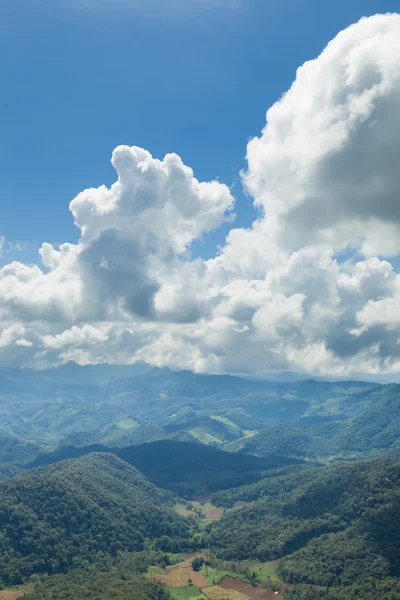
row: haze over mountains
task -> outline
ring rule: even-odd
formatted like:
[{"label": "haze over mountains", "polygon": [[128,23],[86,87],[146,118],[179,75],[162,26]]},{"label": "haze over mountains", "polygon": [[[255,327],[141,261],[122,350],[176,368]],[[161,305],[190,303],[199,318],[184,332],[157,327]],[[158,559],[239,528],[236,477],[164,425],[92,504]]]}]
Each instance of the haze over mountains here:
[{"label": "haze over mountains", "polygon": [[100,444],[110,447],[122,447],[163,439],[197,442],[233,452],[245,452],[260,456],[277,455],[324,461],[339,458],[375,457],[385,454],[395,454],[399,451],[400,413],[400,384],[381,385],[368,382],[333,382],[309,380],[281,383],[226,376],[197,375],[191,372],[152,368],[141,364],[116,367],[105,365],[83,367],[70,363],[60,368],[42,371],[2,369],[0,396],[0,435],[3,441],[1,455],[3,462],[32,462],[37,455],[56,446],[84,446]]}]

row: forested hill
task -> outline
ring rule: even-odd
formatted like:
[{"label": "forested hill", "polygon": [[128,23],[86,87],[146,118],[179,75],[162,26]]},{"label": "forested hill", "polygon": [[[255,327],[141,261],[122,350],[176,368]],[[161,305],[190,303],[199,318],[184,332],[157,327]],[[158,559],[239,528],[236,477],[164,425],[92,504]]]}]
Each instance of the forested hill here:
[{"label": "forested hill", "polygon": [[[101,365],[82,367],[72,363],[56,369],[40,371],[0,369],[0,462],[32,462],[44,445],[50,449],[60,445],[88,446],[95,443],[118,448],[164,439],[194,441],[221,448],[240,448],[249,440],[249,436],[271,425],[293,425],[301,427],[322,422],[331,422],[340,425],[352,419],[373,403],[380,403],[385,396],[393,391],[400,398],[400,386],[389,387],[367,382],[288,381],[284,382],[258,381],[238,377],[201,375],[187,371],[172,371],[168,369],[151,369],[142,365],[113,366]],[[23,443],[30,444],[25,449]]]},{"label": "forested hill", "polygon": [[52,573],[64,571],[85,561],[94,561],[99,552],[114,554],[121,550],[139,551],[144,548],[146,539],[155,540],[164,536],[169,540],[189,539],[190,522],[177,515],[171,508],[173,496],[168,492],[159,490],[134,468],[112,454],[93,454],[80,458],[37,469],[0,484],[0,571],[2,581],[6,584],[19,583],[34,573]]},{"label": "forested hill", "polygon": [[48,464],[56,463],[67,458],[74,458],[96,451],[114,453],[119,457],[135,467],[156,485],[180,494],[189,496],[201,492],[211,493],[217,490],[240,486],[260,480],[267,471],[291,465],[301,464],[303,462],[293,458],[274,456],[260,458],[243,454],[234,454],[222,451],[212,447],[191,442],[176,442],[169,440],[161,441],[118,449],[107,448],[103,446],[73,447],[60,448],[53,452],[41,455],[27,468],[32,468]]},{"label": "forested hill", "polygon": [[272,475],[258,483],[233,490],[220,491],[211,498],[214,503],[230,508],[238,501],[249,504],[240,510],[227,511],[221,520],[209,528],[207,542],[220,557],[232,559],[256,558],[263,560],[281,559],[279,569],[286,582],[305,585],[290,594],[289,598],[306,600],[325,598],[332,600],[377,598],[391,600],[398,597],[400,570],[400,460],[374,460],[337,464],[321,468],[302,467],[295,472],[276,477]]},{"label": "forested hill", "polygon": [[362,401],[355,415],[348,419],[342,418],[336,420],[332,418],[311,419],[303,418],[289,423],[273,422],[251,437],[246,438],[236,447],[242,452],[263,456],[274,454],[303,458],[310,458],[323,460],[332,457],[362,458],[393,455],[400,455],[400,389],[398,385],[387,385],[369,391],[362,395]]},{"label": "forested hill", "polygon": [[156,485],[178,493],[191,495],[203,491],[209,493],[217,490],[236,487],[261,479],[266,471],[290,465],[301,464],[299,460],[276,456],[260,458],[247,455],[231,454],[208,446],[186,442],[175,442],[166,440],[122,449],[118,452],[118,456],[135,466]]}]

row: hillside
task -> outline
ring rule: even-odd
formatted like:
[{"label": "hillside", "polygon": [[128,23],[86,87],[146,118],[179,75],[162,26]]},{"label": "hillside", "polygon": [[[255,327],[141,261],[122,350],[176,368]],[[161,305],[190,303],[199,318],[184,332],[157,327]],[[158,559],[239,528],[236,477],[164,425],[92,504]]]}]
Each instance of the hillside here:
[{"label": "hillside", "polygon": [[178,545],[183,538],[189,539],[190,522],[180,517],[168,507],[173,504],[170,493],[158,489],[130,465],[111,454],[92,454],[77,459],[38,469],[0,484],[0,571],[3,582],[7,584],[22,582],[33,573],[54,573],[64,571],[85,561],[93,561],[99,553],[116,554],[119,550],[138,551],[143,549],[147,539],[151,540],[162,539],[170,544],[175,540]]},{"label": "hillside", "polygon": [[[289,598],[345,598],[356,597],[355,585],[371,589],[375,584],[381,587],[383,595],[385,586],[393,593],[399,581],[387,583],[400,576],[400,461],[378,460],[338,464],[319,468],[302,467],[294,472],[269,477],[255,484],[234,490],[220,491],[212,496],[213,503],[230,508],[237,502],[250,503],[240,510],[228,510],[220,521],[209,526],[206,536],[207,544],[222,558],[240,560],[247,558],[265,560],[279,560],[279,573],[286,582],[308,586],[290,594]],[[317,588],[338,588],[318,597]],[[359,597],[365,599],[370,597],[365,590]],[[349,595],[342,594],[344,586],[349,588]],[[380,596],[389,600],[394,596]]]},{"label": "hillside", "polygon": [[3,433],[30,445],[31,456],[28,463],[36,456],[33,444],[50,447],[70,445],[87,446],[93,444],[120,447],[167,439],[201,442],[216,447],[236,450],[244,447],[251,436],[264,428],[289,425],[297,427],[329,421],[339,425],[359,415],[371,402],[370,393],[374,392],[384,398],[388,386],[359,382],[292,381],[286,382],[257,381],[238,377],[202,375],[186,371],[151,368],[145,365],[129,365],[123,366],[101,365],[81,367],[72,362],[56,369],[40,371],[0,369],[0,427]]},{"label": "hillside", "polygon": [[70,447],[60,448],[55,451],[42,454],[32,463],[24,466],[30,468],[52,464],[70,458],[76,458],[94,452],[113,453],[136,468],[157,486],[167,489],[179,494],[190,496],[197,493],[209,494],[217,490],[240,486],[260,480],[269,470],[301,463],[297,459],[275,456],[260,458],[243,454],[231,454],[199,443],[165,440],[136,446],[127,447],[119,450],[96,445],[87,447]]},{"label": "hillside", "polygon": [[60,574],[42,578],[37,581],[33,591],[24,594],[24,600],[111,600],[171,600],[167,589],[160,582],[152,581],[142,575],[151,564],[158,564],[162,556],[158,556],[153,552],[146,552],[138,554],[129,554],[125,553],[120,557],[113,559],[108,558],[98,561],[97,564],[88,566],[84,569],[73,569],[69,574]]},{"label": "hillside", "polygon": [[334,458],[370,458],[386,455],[400,455],[400,387],[396,385],[386,385],[363,394],[362,404],[357,414],[350,418],[335,419],[321,416],[320,420],[303,417],[290,423],[273,423],[253,435],[225,448],[229,449],[261,456],[276,454],[295,457],[328,460]]},{"label": "hillside", "polygon": [[276,456],[266,457],[262,459],[246,455],[233,455],[208,446],[186,442],[175,442],[166,440],[122,449],[118,452],[118,456],[133,465],[157,486],[168,489],[182,495],[192,495],[198,493],[209,495],[212,491],[240,486],[260,479],[266,471],[299,462],[294,459],[289,459]]}]

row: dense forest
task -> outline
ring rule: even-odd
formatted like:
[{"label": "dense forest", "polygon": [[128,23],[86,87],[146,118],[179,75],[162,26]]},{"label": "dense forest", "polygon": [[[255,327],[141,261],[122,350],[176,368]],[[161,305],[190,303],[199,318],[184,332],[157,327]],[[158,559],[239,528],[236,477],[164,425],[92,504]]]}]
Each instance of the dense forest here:
[{"label": "dense forest", "polygon": [[284,457],[272,456],[264,458],[259,458],[243,454],[232,455],[228,453],[208,446],[186,442],[177,442],[166,440],[142,445],[129,447],[118,451],[118,456],[133,465],[157,486],[168,489],[182,495],[192,495],[198,492],[208,492],[240,486],[261,479],[267,471],[288,465],[297,464],[301,461]]},{"label": "dense forest", "polygon": [[[385,586],[389,589],[388,600],[398,597],[392,595],[398,585],[392,586],[389,581],[400,576],[400,462],[392,460],[377,460],[337,464],[326,467],[314,468],[301,467],[293,472],[269,477],[253,485],[214,494],[213,503],[232,508],[236,502],[249,502],[243,509],[227,511],[221,521],[209,527],[207,533],[207,543],[220,557],[230,559],[256,558],[262,560],[279,559],[279,572],[286,582],[304,585],[298,591],[289,593],[288,598],[336,598],[369,598],[367,590],[372,591],[374,584],[384,592]],[[342,588],[351,590],[348,597],[342,592]]]},{"label": "dense forest", "polygon": [[161,583],[142,577],[149,565],[156,565],[165,560],[161,554],[157,555],[153,552],[143,552],[130,555],[126,553],[116,559],[112,559],[104,556],[97,560],[96,564],[86,566],[86,568],[74,569],[70,573],[38,578],[33,583],[34,590],[24,595],[24,600],[111,600],[169,600],[170,596],[167,588]]},{"label": "dense forest", "polygon": [[[61,368],[41,372],[4,370],[0,375],[0,584],[6,586],[30,581],[29,600],[63,600],[66,587],[71,598],[131,598],[137,600],[169,596],[162,586],[143,577],[141,567],[120,563],[123,553],[158,553],[206,550],[219,561],[278,560],[278,575],[296,588],[284,591],[286,600],[370,600],[398,600],[400,569],[400,475],[400,386],[353,382],[304,381],[277,383],[148,368],[142,365],[119,368],[97,366],[83,369],[72,363]],[[31,576],[41,578],[32,587]]]},{"label": "dense forest", "polygon": [[[273,422],[242,442],[239,451],[261,456],[268,456],[272,454],[302,458],[310,458],[322,460],[332,457],[345,457],[352,458],[371,457],[400,453],[400,416],[399,385],[389,385],[362,395],[363,401],[362,406],[354,417],[350,419],[341,418],[325,417],[309,419],[305,417],[295,420],[290,423]],[[364,404],[366,397],[369,401]]]},{"label": "dense forest", "polygon": [[[87,598],[102,600],[110,597],[143,600],[169,597],[161,584],[145,580],[141,574],[150,563],[157,564],[167,552],[189,552],[203,548],[220,560],[235,561],[278,560],[278,574],[296,589],[284,592],[289,600],[319,599],[340,600],[345,598],[367,600],[374,589],[379,591],[379,600],[395,600],[400,576],[400,460],[382,459],[335,463],[323,466],[275,457],[266,459],[224,452],[197,444],[164,441],[126,449],[117,456],[113,451],[87,454],[84,448],[82,456],[24,472],[0,484],[0,571],[3,585],[19,584],[38,574],[34,589],[25,597],[29,600],[57,600]],[[221,519],[200,523],[197,510],[186,510],[187,516],[179,516],[174,507],[179,500],[171,491],[159,488],[120,456],[124,454],[159,484],[184,493],[215,491],[211,497],[212,505],[226,510]],[[5,472],[12,477],[14,465],[5,465]],[[53,454],[54,461],[63,457],[61,449]],[[76,453],[70,447],[65,454]]]},{"label": "dense forest", "polygon": [[56,463],[62,460],[86,455],[92,452],[103,452],[113,453],[139,470],[151,481],[157,486],[185,496],[191,496],[200,492],[211,492],[243,485],[262,479],[269,470],[274,470],[290,465],[296,465],[302,462],[296,459],[286,457],[272,456],[261,458],[243,454],[231,454],[212,447],[197,443],[163,440],[161,441],[118,449],[109,448],[99,445],[93,445],[86,447],[77,447],[71,446],[60,448],[55,451],[39,455],[33,463],[25,465],[25,469]]},{"label": "dense forest", "polygon": [[62,572],[89,561],[94,561],[99,553],[116,554],[120,551],[142,551],[151,541],[167,551],[172,548],[185,549],[190,548],[191,521],[181,517],[169,507],[173,505],[173,496],[168,492],[158,489],[127,463],[111,454],[92,454],[81,458],[38,469],[0,484],[0,569],[2,582],[7,585],[22,582],[34,573],[53,573]]}]

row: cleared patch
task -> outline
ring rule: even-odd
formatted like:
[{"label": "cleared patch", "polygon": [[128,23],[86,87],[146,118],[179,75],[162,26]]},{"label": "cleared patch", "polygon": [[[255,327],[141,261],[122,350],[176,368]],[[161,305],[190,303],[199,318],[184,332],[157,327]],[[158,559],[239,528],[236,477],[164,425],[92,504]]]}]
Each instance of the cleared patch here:
[{"label": "cleared patch", "polygon": [[21,590],[2,590],[4,591],[0,591],[0,600],[16,600],[23,597],[25,591]]},{"label": "cleared patch", "polygon": [[193,511],[188,509],[185,504],[179,504],[175,505],[175,511],[180,515],[184,517],[194,516],[193,515]]},{"label": "cleared patch", "polygon": [[232,578],[230,577],[226,577],[219,583],[219,587],[223,588],[226,592],[232,590],[239,592],[244,595],[248,598],[252,600],[284,600],[283,596],[272,591],[265,590],[261,587],[254,587],[251,585]]},{"label": "cleared patch", "polygon": [[202,590],[205,595],[211,600],[249,600],[249,596],[240,592],[236,591],[232,589],[225,589],[218,585],[219,586],[213,586]]},{"label": "cleared patch", "polygon": [[156,573],[151,575],[152,578],[162,582],[170,588],[179,587],[187,587],[190,582],[195,586],[201,588],[209,586],[208,580],[199,572],[193,571],[191,564],[194,557],[199,555],[195,553],[180,563],[168,567],[161,573]]}]

